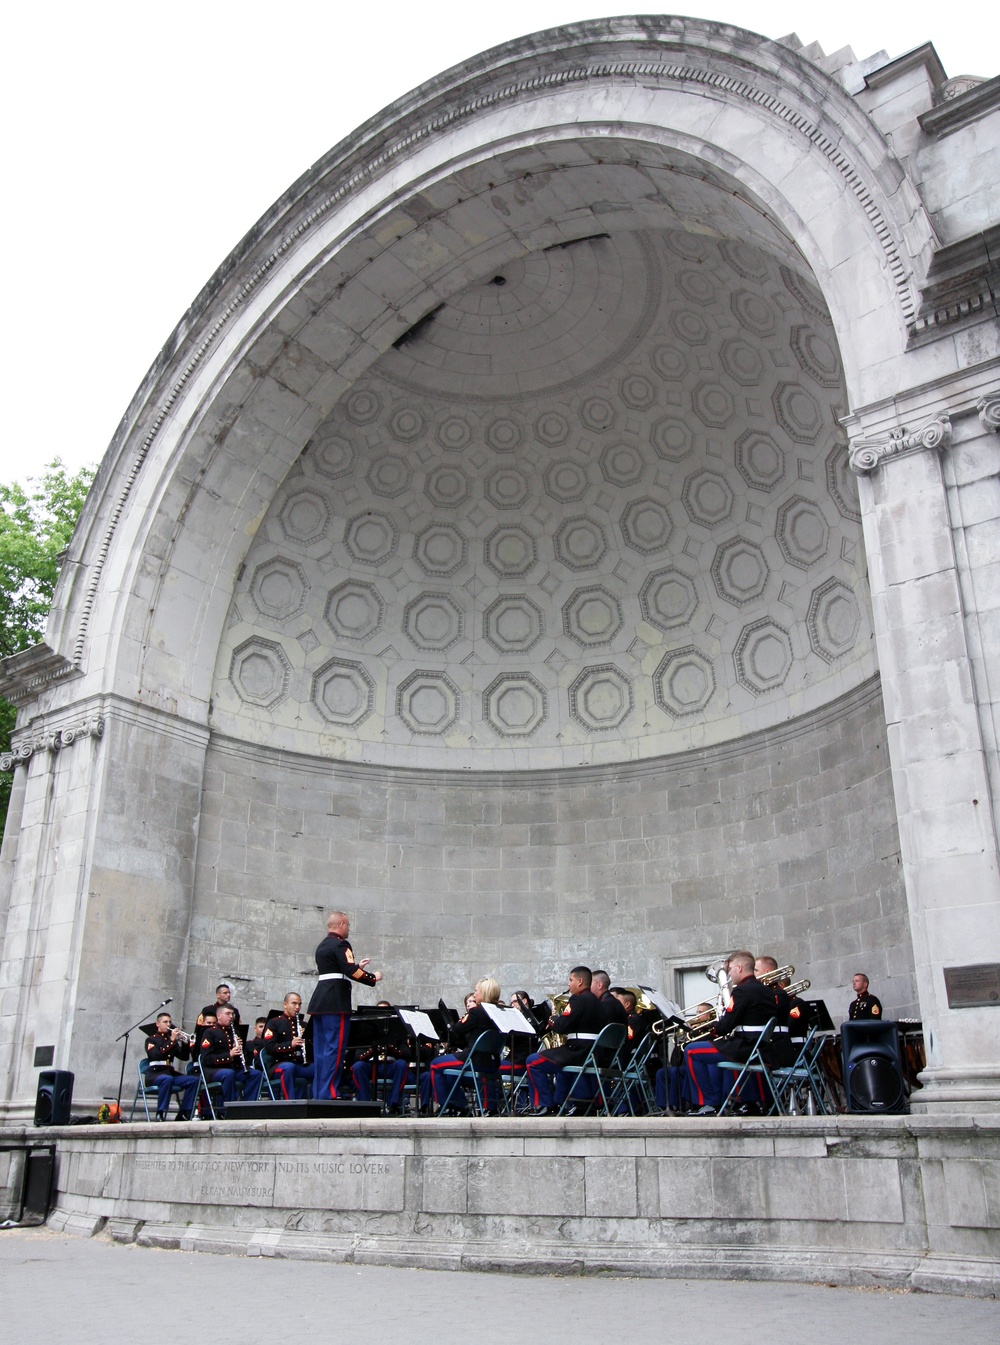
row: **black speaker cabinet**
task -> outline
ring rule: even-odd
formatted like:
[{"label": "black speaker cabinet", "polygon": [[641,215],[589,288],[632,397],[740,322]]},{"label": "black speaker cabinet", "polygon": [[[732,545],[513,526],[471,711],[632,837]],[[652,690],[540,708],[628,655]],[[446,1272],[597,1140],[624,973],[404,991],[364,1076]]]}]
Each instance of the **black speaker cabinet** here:
[{"label": "black speaker cabinet", "polygon": [[859,1020],[844,1022],[841,1029],[844,1083],[848,1112],[878,1114],[905,1112],[907,1108],[897,1023],[880,1020]]},{"label": "black speaker cabinet", "polygon": [[73,1072],[57,1070],[41,1071],[38,1081],[34,1117],[34,1126],[65,1125],[70,1123],[74,1076]]}]

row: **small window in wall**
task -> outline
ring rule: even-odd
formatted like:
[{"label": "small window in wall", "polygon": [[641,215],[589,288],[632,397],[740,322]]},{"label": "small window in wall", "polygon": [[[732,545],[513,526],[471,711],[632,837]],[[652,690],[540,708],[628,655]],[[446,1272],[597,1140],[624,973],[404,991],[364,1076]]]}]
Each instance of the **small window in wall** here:
[{"label": "small window in wall", "polygon": [[701,1002],[714,1003],[718,990],[717,986],[707,979],[704,967],[683,968],[678,973],[681,983],[681,991],[680,1002],[685,1008],[692,1007]]}]

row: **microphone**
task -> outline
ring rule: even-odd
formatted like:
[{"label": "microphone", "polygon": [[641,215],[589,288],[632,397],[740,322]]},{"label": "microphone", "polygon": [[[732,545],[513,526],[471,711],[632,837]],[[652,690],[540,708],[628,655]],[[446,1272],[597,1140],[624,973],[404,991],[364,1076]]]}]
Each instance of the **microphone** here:
[{"label": "microphone", "polygon": [[172,1002],[172,997],[166,999],[162,1002],[160,1006],[161,1008]]}]

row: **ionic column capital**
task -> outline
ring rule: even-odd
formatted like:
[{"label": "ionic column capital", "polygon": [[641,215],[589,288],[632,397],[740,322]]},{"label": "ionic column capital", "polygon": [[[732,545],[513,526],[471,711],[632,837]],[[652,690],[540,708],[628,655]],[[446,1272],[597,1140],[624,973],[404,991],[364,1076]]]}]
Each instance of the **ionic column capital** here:
[{"label": "ionic column capital", "polygon": [[928,449],[941,450],[949,446],[952,434],[951,416],[943,414],[929,420],[914,430],[909,430],[902,426],[877,439],[858,439],[850,441],[849,466],[856,475],[865,475],[878,469],[889,459]]},{"label": "ionic column capital", "polygon": [[985,430],[1000,434],[1000,391],[987,394],[981,399],[976,406],[982,426]]}]

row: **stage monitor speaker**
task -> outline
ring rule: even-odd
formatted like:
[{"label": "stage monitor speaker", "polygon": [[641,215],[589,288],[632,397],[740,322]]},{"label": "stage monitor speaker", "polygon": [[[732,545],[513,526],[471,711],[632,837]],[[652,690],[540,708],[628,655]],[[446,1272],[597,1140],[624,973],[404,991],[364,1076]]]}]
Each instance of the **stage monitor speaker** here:
[{"label": "stage monitor speaker", "polygon": [[857,1020],[843,1023],[841,1030],[844,1084],[848,1111],[855,1113],[878,1114],[902,1112],[907,1109],[897,1023],[880,1020]]},{"label": "stage monitor speaker", "polygon": [[58,1070],[49,1070],[40,1072],[37,1087],[34,1120],[34,1126],[65,1125],[70,1123],[74,1078],[73,1072]]}]

